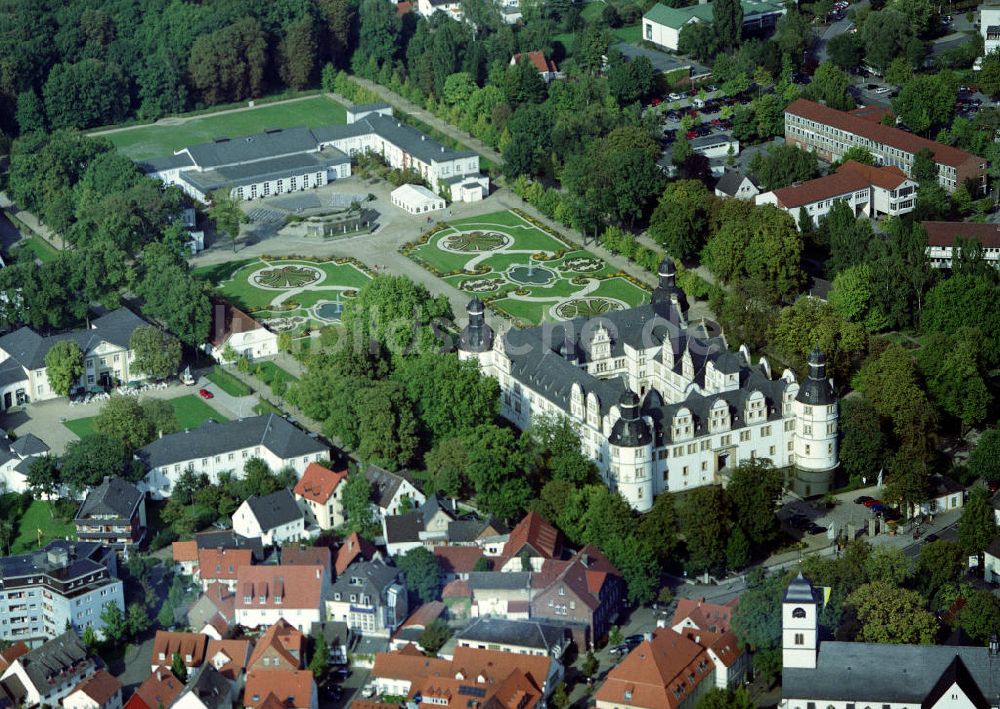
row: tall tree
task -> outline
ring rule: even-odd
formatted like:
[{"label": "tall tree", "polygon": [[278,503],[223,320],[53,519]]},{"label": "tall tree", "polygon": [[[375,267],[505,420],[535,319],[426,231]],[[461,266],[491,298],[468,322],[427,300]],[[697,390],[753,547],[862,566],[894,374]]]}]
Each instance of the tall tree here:
[{"label": "tall tree", "polygon": [[348,529],[359,532],[364,531],[371,527],[373,520],[372,504],[373,498],[373,489],[363,472],[356,472],[348,476],[345,486],[343,497],[343,503]]},{"label": "tall tree", "polygon": [[404,554],[395,557],[395,563],[401,569],[405,576],[407,588],[419,598],[422,603],[429,603],[437,598],[441,580],[440,571],[436,557],[425,547],[421,546],[409,550]]},{"label": "tall tree", "polygon": [[993,508],[990,502],[990,496],[986,488],[981,486],[976,486],[970,493],[969,498],[964,505],[959,522],[958,541],[968,555],[981,555],[993,539],[997,537],[998,529]]},{"label": "tall tree", "polygon": [[358,48],[351,61],[358,70],[372,65],[376,70],[384,64],[391,63],[396,54],[401,27],[401,22],[395,8],[379,0],[362,0],[359,10],[360,23]]},{"label": "tall tree", "polygon": [[981,477],[989,482],[1000,482],[1000,429],[994,428],[989,428],[982,433],[969,457],[968,468],[971,474],[977,477]]},{"label": "tall tree", "polygon": [[234,254],[236,252],[236,244],[239,234],[241,224],[249,222],[249,218],[241,209],[241,200],[224,190],[217,190],[211,194],[211,201],[208,211],[209,217],[215,222],[217,230],[223,232],[232,242]]},{"label": "tall tree", "polygon": [[743,16],[743,9],[739,0],[718,0],[712,4],[713,25],[717,37],[723,49],[732,49],[739,45],[742,36]]},{"label": "tall tree", "polygon": [[933,614],[925,610],[925,599],[915,591],[896,587],[884,581],[876,581],[860,587],[848,597],[848,602],[855,610],[862,627],[858,639],[866,642],[895,644],[908,643],[933,644],[937,630],[937,622]]},{"label": "tall tree", "polygon": [[49,349],[44,358],[48,383],[53,392],[61,396],[67,396],[72,388],[84,373],[83,356],[79,346],[73,340],[64,340],[58,342]]},{"label": "tall tree", "polygon": [[681,180],[669,184],[663,193],[650,221],[649,235],[675,258],[683,260],[688,260],[699,252],[704,245],[709,231],[709,217],[714,207],[715,199],[700,181],[692,180]]},{"label": "tall tree", "polygon": [[213,104],[225,101],[238,101],[246,98],[260,96],[263,90],[267,58],[267,40],[259,21],[251,17],[244,17],[217,31],[199,36],[191,48],[188,70],[192,85],[199,91],[207,103]]},{"label": "tall tree", "polygon": [[318,46],[317,32],[312,16],[306,13],[286,25],[284,29],[284,36],[278,46],[279,62],[279,74],[286,85],[299,90],[306,88],[314,81],[317,64]]},{"label": "tall tree", "polygon": [[776,539],[780,530],[775,511],[783,490],[783,476],[780,469],[775,468],[773,462],[767,459],[752,459],[737,466],[725,491],[731,507],[735,524],[742,530],[753,545],[759,547],[768,545]]},{"label": "tall tree", "polygon": [[151,326],[146,326],[135,329],[130,339],[130,348],[134,354],[132,366],[135,370],[146,374],[157,380],[165,379],[177,372],[181,358],[181,349],[180,342],[174,337],[158,328]]},{"label": "tall tree", "polygon": [[118,122],[124,118],[129,108],[129,96],[127,79],[119,66],[94,59],[85,59],[75,64],[61,63],[52,68],[44,85],[43,93],[48,123],[53,128],[85,128]]},{"label": "tall tree", "polygon": [[693,489],[679,506],[679,520],[681,532],[687,543],[690,567],[697,572],[719,569],[725,563],[726,549],[726,541],[732,525],[729,507],[724,491],[720,488],[710,486]]},{"label": "tall tree", "polygon": [[60,477],[56,459],[49,454],[32,458],[29,464],[26,479],[27,485],[32,494],[41,499],[52,499],[59,487]]}]

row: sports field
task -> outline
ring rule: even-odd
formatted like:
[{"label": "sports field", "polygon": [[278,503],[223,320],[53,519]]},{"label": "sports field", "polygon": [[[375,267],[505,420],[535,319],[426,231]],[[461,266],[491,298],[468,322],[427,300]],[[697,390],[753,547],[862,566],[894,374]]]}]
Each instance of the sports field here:
[{"label": "sports field", "polygon": [[452,285],[469,294],[477,294],[495,309],[509,316],[519,325],[537,324],[545,320],[562,320],[631,308],[649,300],[649,293],[590,252],[580,249],[530,223],[514,212],[508,211],[449,222],[446,228],[436,232],[421,243],[405,245],[402,252]]},{"label": "sports field", "polygon": [[102,135],[114,144],[119,151],[133,159],[145,159],[169,155],[186,146],[210,141],[222,136],[233,137],[247,135],[273,128],[287,128],[300,126],[315,127],[346,122],[345,107],[323,94],[303,99],[264,105],[252,109],[204,115],[187,119],[183,117],[165,119],[157,124],[125,129]]},{"label": "sports field", "polygon": [[266,261],[261,259],[245,260],[195,270],[195,274],[212,283],[225,298],[275,330],[299,333],[304,330],[328,325],[340,320],[344,301],[352,297],[371,277],[358,262],[346,259],[317,262],[287,258],[274,258]]}]

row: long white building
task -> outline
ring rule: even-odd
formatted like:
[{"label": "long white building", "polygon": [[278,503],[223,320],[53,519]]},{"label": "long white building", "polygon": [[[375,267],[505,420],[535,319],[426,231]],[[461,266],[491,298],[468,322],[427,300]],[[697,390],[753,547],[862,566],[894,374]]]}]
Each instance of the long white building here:
[{"label": "long white building", "polygon": [[524,430],[538,415],[567,415],[578,430],[584,452],[595,461],[609,487],[620,492],[637,511],[648,511],[659,493],[725,482],[729,471],[745,460],[767,457],[778,467],[792,466],[796,472],[789,485],[806,496],[826,493],[838,461],[837,441],[838,403],[826,374],[824,354],[815,349],[809,359],[809,377],[800,384],[789,369],[774,380],[766,358],[753,365],[745,345],[737,352],[728,351],[723,335],[712,336],[687,322],[687,296],[676,286],[674,265],[666,258],[659,268],[660,281],[650,305],[495,335],[485,322],[483,302],[475,298],[468,306],[469,323],[461,335],[459,357],[477,359],[483,372],[499,379],[502,415]]}]

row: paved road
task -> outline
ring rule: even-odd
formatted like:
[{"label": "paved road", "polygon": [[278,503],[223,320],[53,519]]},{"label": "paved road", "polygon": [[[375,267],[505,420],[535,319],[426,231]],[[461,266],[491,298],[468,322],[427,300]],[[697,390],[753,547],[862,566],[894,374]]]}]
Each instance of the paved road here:
[{"label": "paved road", "polygon": [[60,250],[63,246],[63,242],[59,235],[45,225],[33,214],[17,207],[10,199],[6,192],[0,192],[0,208],[8,212],[22,222],[32,231],[39,235],[55,248]]},{"label": "paved road", "polygon": [[850,16],[850,10],[856,11],[869,6],[869,0],[860,0],[862,1],[850,5],[844,19],[835,22],[826,27],[818,36],[815,46],[815,50],[818,61],[822,62],[827,60],[828,57],[826,45],[833,37],[845,33],[853,22]]}]

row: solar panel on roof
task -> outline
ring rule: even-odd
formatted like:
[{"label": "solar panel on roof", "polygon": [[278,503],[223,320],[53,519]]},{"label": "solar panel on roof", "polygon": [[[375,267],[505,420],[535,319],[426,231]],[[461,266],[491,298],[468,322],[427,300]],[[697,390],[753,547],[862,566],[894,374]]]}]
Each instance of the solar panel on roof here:
[{"label": "solar panel on roof", "polygon": [[466,695],[480,698],[485,697],[486,692],[485,688],[466,685],[460,685],[459,690],[459,695]]}]

